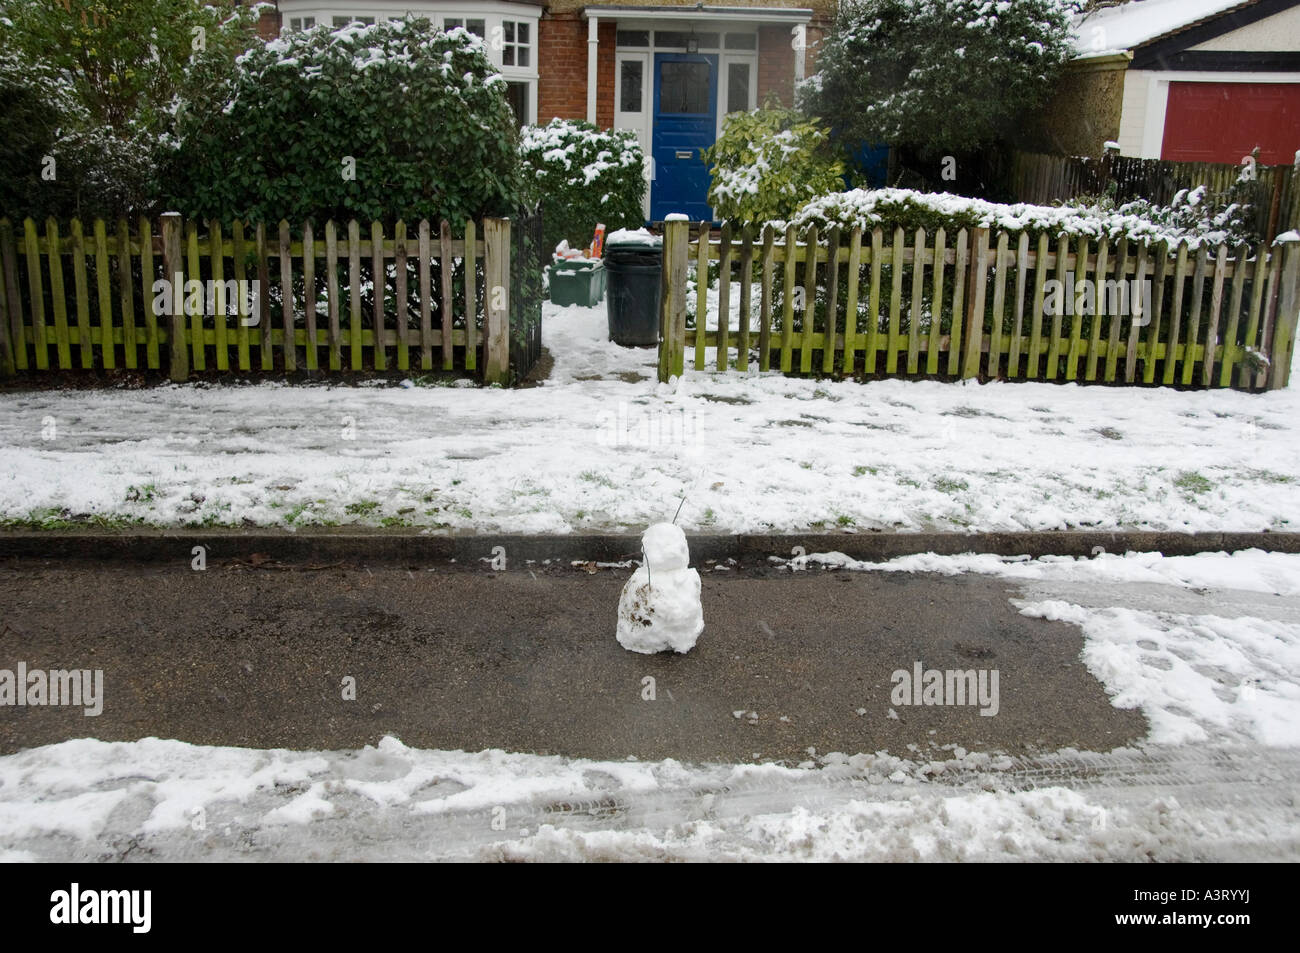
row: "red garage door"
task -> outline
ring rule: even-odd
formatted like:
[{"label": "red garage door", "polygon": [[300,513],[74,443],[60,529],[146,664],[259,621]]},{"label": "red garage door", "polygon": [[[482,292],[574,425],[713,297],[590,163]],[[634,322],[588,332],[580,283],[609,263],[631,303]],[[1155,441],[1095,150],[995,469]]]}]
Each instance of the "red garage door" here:
[{"label": "red garage door", "polygon": [[1237,163],[1257,146],[1261,148],[1261,164],[1291,164],[1300,145],[1300,84],[1265,84],[1174,82],[1170,85],[1161,158],[1174,161]]}]

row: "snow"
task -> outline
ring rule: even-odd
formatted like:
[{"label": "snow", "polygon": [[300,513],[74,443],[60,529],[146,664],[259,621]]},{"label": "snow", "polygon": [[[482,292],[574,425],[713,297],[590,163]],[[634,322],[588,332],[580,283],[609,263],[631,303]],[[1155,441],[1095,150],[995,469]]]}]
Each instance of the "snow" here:
[{"label": "snow", "polygon": [[663,240],[661,236],[655,235],[643,227],[636,229],[616,229],[606,237],[606,248],[613,244],[634,245],[643,245],[649,247],[657,247],[662,245]]},{"label": "snow", "polygon": [[157,861],[327,860],[332,861],[457,860],[931,861],[936,860],[1296,860],[1298,831],[1286,784],[1297,764],[1283,752],[1224,749],[1193,753],[1121,750],[1105,755],[1068,751],[1032,759],[949,748],[901,758],[886,753],[826,754],[801,769],[772,765],[684,765],[678,762],[597,761],[490,751],[419,751],[387,736],[376,745],[350,751],[305,752],[200,746],[155,737],[125,743],[80,739],[0,757],[0,860],[11,862],[117,860],[130,851]]},{"label": "snow", "polygon": [[544,340],[556,363],[544,386],[515,390],[461,386],[162,385],[154,388],[11,392],[0,405],[0,521],[136,521],[165,526],[407,525],[433,532],[632,532],[672,517],[686,495],[677,524],[690,533],[1052,530],[1294,531],[1300,524],[1300,389],[1258,393],[1028,383],[856,382],[786,378],[778,373],[694,371],[668,385],[656,382],[656,350],[620,347],[608,341],[606,309],[545,305]]},{"label": "snow", "polygon": [[622,591],[619,604],[616,638],[625,649],[645,655],[669,650],[684,654],[694,647],[704,627],[701,597],[702,588],[698,571],[689,568],[689,554],[686,536],[680,528],[670,523],[659,523],[649,527],[642,536],[643,565],[635,570]]},{"label": "snow", "polygon": [[1076,21],[1076,48],[1081,56],[1091,56],[1134,49],[1152,40],[1206,18],[1244,4],[1242,0],[1142,0],[1111,7],[1105,7],[1083,16]]},{"label": "snow", "polygon": [[686,569],[689,564],[689,554],[687,540],[680,528],[670,523],[659,523],[648,528],[642,536],[642,549],[647,567],[654,572],[665,572]]},{"label": "snow", "polygon": [[568,180],[575,185],[580,180],[573,165],[589,156],[581,168],[581,185],[590,186],[607,173],[635,166],[640,168],[644,160],[641,148],[634,132],[626,130],[605,130],[591,129],[576,121],[555,118],[545,126],[526,126],[521,132],[520,151],[526,162],[534,168],[560,167],[573,174]]},{"label": "snow", "polygon": [[[822,231],[834,224],[846,229],[859,227],[867,231],[886,223],[933,220],[937,215],[946,219],[950,241],[959,228],[981,227],[996,230],[1078,236],[1124,238],[1149,244],[1166,241],[1175,247],[1181,240],[1194,250],[1204,245],[1215,246],[1231,240],[1231,234],[1222,227],[1191,229],[1162,225],[1140,215],[1131,204],[1107,210],[1077,206],[1044,206],[1025,203],[1003,204],[946,193],[923,193],[907,188],[855,189],[818,197],[804,205],[790,221],[802,233],[815,223]],[[1206,193],[1203,186],[1189,194],[1182,191],[1170,204],[1176,208],[1185,198],[1191,206],[1199,203]],[[1228,222],[1235,205],[1210,220],[1212,225],[1221,226]],[[785,228],[785,222],[772,222],[778,232]]]}]

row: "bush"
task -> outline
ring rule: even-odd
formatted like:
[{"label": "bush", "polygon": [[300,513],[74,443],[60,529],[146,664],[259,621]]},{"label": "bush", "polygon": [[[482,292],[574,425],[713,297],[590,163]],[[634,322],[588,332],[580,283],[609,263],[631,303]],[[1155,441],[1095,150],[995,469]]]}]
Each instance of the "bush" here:
[{"label": "bush", "polygon": [[831,155],[827,131],[793,110],[769,106],[749,113],[730,114],[716,143],[704,152],[705,161],[711,166],[712,182],[709,192],[709,201],[719,219],[748,224],[789,217],[810,198],[840,189],[843,164]]},{"label": "bush", "polygon": [[929,233],[943,226],[951,242],[958,230],[978,227],[1032,234],[1086,236],[1095,239],[1105,235],[1114,240],[1125,237],[1142,242],[1168,241],[1172,245],[1184,239],[1192,247],[1239,241],[1240,206],[1218,208],[1202,202],[1203,188],[1178,199],[1166,210],[1141,201],[1114,208],[1105,203],[1052,206],[995,203],[943,193],[924,193],[911,190],[889,188],[876,190],[857,190],[820,197],[806,204],[790,220],[801,232],[816,224],[823,235],[834,224],[845,230],[860,227],[868,232],[878,226],[890,231],[901,226],[907,234],[924,227]]},{"label": "bush", "polygon": [[1073,52],[1071,17],[1081,4],[1073,0],[864,0],[844,0],[819,56],[819,74],[800,89],[803,106],[826,120],[849,141],[882,142],[935,154],[962,154],[987,146],[1015,130],[1019,120],[1044,105],[1063,66]]},{"label": "bush", "polygon": [[38,219],[59,212],[68,195],[59,183],[57,157],[53,170],[54,179],[50,181],[45,157],[53,155],[67,126],[82,117],[66,79],[43,65],[32,62],[15,50],[0,51],[0,215],[31,216]]},{"label": "bush", "polygon": [[575,247],[584,247],[590,242],[596,225],[603,222],[609,230],[640,227],[644,220],[642,205],[646,187],[644,155],[634,132],[623,130],[602,131],[589,122],[556,118],[544,127],[527,127],[522,134],[521,151],[530,204],[540,204],[543,220],[543,247],[549,251],[563,239]]},{"label": "bush", "polygon": [[65,0],[36,3],[25,0],[0,0],[0,115],[0,197],[11,214],[108,217],[156,210],[158,159],[175,128],[177,115],[207,100],[251,40],[256,11],[233,0]]},{"label": "bush", "polygon": [[20,218],[115,217],[148,208],[155,183],[154,142],[131,122],[118,131],[94,124],[67,76],[16,52],[0,52],[0,214]]},{"label": "bush", "polygon": [[300,222],[307,219],[382,221],[446,218],[455,223],[485,215],[509,214],[517,207],[521,192],[515,120],[505,95],[505,81],[489,62],[481,40],[461,28],[444,33],[422,17],[367,26],[325,27],[288,35],[256,47],[239,58],[237,72],[221,92],[221,109],[191,111],[181,122],[181,144],[173,160],[172,201],[186,214],[207,218]]}]

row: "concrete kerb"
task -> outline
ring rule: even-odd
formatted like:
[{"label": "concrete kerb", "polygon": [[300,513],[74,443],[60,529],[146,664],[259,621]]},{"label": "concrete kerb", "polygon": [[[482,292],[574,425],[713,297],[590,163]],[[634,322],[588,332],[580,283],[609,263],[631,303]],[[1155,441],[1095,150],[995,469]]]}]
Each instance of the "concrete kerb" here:
[{"label": "concrete kerb", "polygon": [[[0,533],[0,559],[162,562],[189,559],[194,547],[203,546],[209,563],[254,558],[307,566],[332,564],[429,565],[455,562],[463,567],[487,568],[497,546],[503,548],[507,568],[521,568],[529,562],[614,562],[639,558],[639,536],[631,534],[542,536],[421,534],[416,532],[341,531],[332,527],[328,531],[167,530],[124,532],[31,531]],[[789,559],[799,546],[804,554],[836,551],[862,561],[883,561],[912,554],[988,553],[1005,556],[1092,556],[1101,552],[1120,554],[1131,551],[1180,555],[1256,548],[1276,552],[1300,553],[1300,533],[1234,532],[1206,533],[1057,531],[960,534],[943,533],[793,534],[765,535],[689,535],[692,565],[731,560],[751,565],[765,563],[770,555]]]}]

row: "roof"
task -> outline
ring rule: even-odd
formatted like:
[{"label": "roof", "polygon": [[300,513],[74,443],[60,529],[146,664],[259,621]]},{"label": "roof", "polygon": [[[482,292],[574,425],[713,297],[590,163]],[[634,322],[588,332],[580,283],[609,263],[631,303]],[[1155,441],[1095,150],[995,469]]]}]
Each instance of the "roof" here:
[{"label": "roof", "polygon": [[1075,22],[1076,48],[1080,57],[1089,57],[1135,49],[1180,32],[1230,11],[1255,5],[1259,0],[1133,0],[1118,6],[1101,8],[1084,14]]}]

